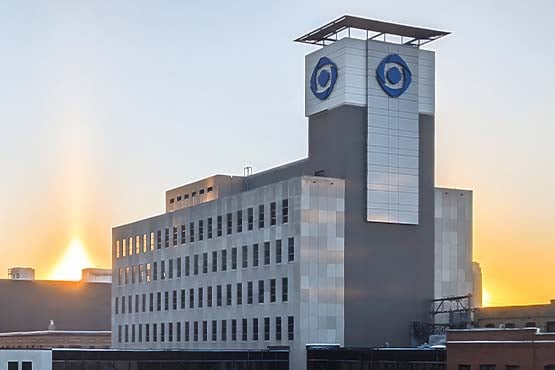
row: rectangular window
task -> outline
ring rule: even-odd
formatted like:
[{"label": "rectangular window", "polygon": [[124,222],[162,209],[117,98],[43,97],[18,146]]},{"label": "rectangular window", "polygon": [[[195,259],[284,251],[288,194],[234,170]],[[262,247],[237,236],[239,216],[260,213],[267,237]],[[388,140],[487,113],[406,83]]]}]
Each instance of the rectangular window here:
[{"label": "rectangular window", "polygon": [[138,313],[139,311],[140,302],[139,301],[140,299],[138,294],[136,294],[135,297],[135,313]]},{"label": "rectangular window", "polygon": [[128,313],[132,313],[133,312],[132,301],[132,297],[130,294],[128,297]]},{"label": "rectangular window", "polygon": [[209,217],[207,220],[207,237],[208,239],[212,239],[213,235],[213,226],[212,217]]},{"label": "rectangular window", "polygon": [[202,308],[203,306],[203,289],[204,288],[200,287],[198,289],[198,302],[197,304],[199,308]]},{"label": "rectangular window", "polygon": [[237,305],[242,305],[242,283],[237,283],[236,286],[236,297]]},{"label": "rectangular window", "polygon": [[168,340],[169,342],[173,342],[173,323],[169,322],[171,323],[168,323]]},{"label": "rectangular window", "polygon": [[270,242],[264,242],[264,265],[270,265]]},{"label": "rectangular window", "polygon": [[141,240],[140,236],[136,236],[135,245],[135,254],[140,254],[141,250]]},{"label": "rectangular window", "polygon": [[247,319],[242,319],[242,341],[247,341],[248,327],[248,323]]},{"label": "rectangular window", "polygon": [[122,239],[122,256],[125,257],[127,253],[126,240],[127,239]]},{"label": "rectangular window", "polygon": [[257,267],[259,264],[259,251],[258,244],[253,244],[253,264],[252,262],[253,267]]},{"label": "rectangular window", "polygon": [[139,273],[138,277],[139,279],[139,283],[140,283],[144,282],[145,278],[145,266],[142,264],[140,264],[139,267]]},{"label": "rectangular window", "polygon": [[129,256],[133,255],[133,238],[131,237],[129,237],[128,252],[128,254]]},{"label": "rectangular window", "polygon": [[177,294],[177,290],[173,290],[172,293],[172,308],[173,310],[177,310],[177,300],[178,302]]},{"label": "rectangular window", "polygon": [[232,270],[236,270],[237,268],[237,249],[238,248],[234,247],[232,249],[232,267],[231,265]]},{"label": "rectangular window", "polygon": [[173,245],[174,247],[178,245],[178,228],[175,226],[173,226],[172,234],[172,239]]},{"label": "rectangular window", "polygon": [[164,246],[165,248],[169,247],[170,243],[169,242],[170,237],[169,236],[169,228],[165,228],[165,233]]},{"label": "rectangular window", "polygon": [[243,246],[242,247],[242,268],[247,268],[248,266],[248,247],[249,246],[245,245]]},{"label": "rectangular window", "polygon": [[236,319],[232,319],[231,322],[231,332],[232,330],[231,339],[232,341],[236,341],[237,339],[237,321]]},{"label": "rectangular window", "polygon": [[258,322],[258,318],[253,318],[252,321],[252,340],[254,341],[258,341],[258,336],[259,338],[258,332],[259,334]]},{"label": "rectangular window", "polygon": [[293,341],[294,339],[294,317],[292,316],[288,316],[288,339],[289,341]]},{"label": "rectangular window", "polygon": [[137,280],[138,270],[137,265],[133,265],[131,269],[132,274],[131,283],[134,284],[135,284]]},{"label": "rectangular window", "polygon": [[151,264],[149,263],[147,263],[146,266],[146,282],[150,282],[152,278]]},{"label": "rectangular window", "polygon": [[190,341],[190,325],[189,321],[186,321],[185,324],[185,329],[184,327],[185,335],[185,341],[188,342]]},{"label": "rectangular window", "polygon": [[270,302],[272,303],[276,302],[276,280],[274,279],[270,279]]},{"label": "rectangular window", "polygon": [[209,253],[205,252],[203,254],[203,261],[202,268],[203,274],[207,274],[208,270],[208,254]]},{"label": "rectangular window", "polygon": [[226,341],[227,339],[227,320],[221,320],[221,341]]},{"label": "rectangular window", "polygon": [[182,274],[182,258],[180,257],[176,258],[177,278],[181,278]]},{"label": "rectangular window", "polygon": [[8,370],[19,370],[18,367],[19,365],[17,361],[9,361],[8,364]]},{"label": "rectangular window", "polygon": [[284,199],[283,201],[282,199],[282,223],[284,224],[288,223],[288,214],[289,216],[288,207],[288,199]]},{"label": "rectangular window", "polygon": [[161,280],[165,280],[166,279],[165,262],[163,259],[160,263],[161,270],[160,273]]},{"label": "rectangular window", "polygon": [[226,287],[226,305],[231,306],[232,304],[232,286],[231,284],[227,284]]},{"label": "rectangular window", "polygon": [[189,225],[189,239],[191,243],[193,243],[195,239],[195,233],[194,226],[194,222],[190,222]]},{"label": "rectangular window", "polygon": [[251,281],[250,280],[247,284],[247,303],[249,304],[253,304],[253,282]]},{"label": "rectangular window", "polygon": [[114,309],[115,314],[118,314],[119,312],[119,297],[115,297],[114,305],[115,305]]},{"label": "rectangular window", "polygon": [[181,226],[181,244],[186,244],[186,226],[187,225],[183,224]]},{"label": "rectangular window", "polygon": [[157,262],[153,262],[153,281],[157,281],[158,279],[158,264]]},{"label": "rectangular window", "polygon": [[287,302],[288,300],[288,279],[289,278],[285,277],[283,278],[282,279],[282,302]]},{"label": "rectangular window", "polygon": [[149,324],[145,324],[145,342],[150,342],[150,326]]},{"label": "rectangular window", "polygon": [[150,293],[149,296],[149,312],[153,312],[154,310],[154,293]]},{"label": "rectangular window", "polygon": [[222,306],[222,287],[221,285],[217,285],[217,305],[218,307]]},{"label": "rectangular window", "polygon": [[157,311],[161,311],[162,303],[162,297],[161,292],[157,292]]},{"label": "rectangular window", "polygon": [[177,342],[181,342],[181,322],[177,322],[176,325],[176,340]]},{"label": "rectangular window", "polygon": [[185,309],[186,307],[186,291],[185,289],[181,289],[180,294],[180,307],[181,309]]},{"label": "rectangular window", "polygon": [[277,220],[276,207],[276,202],[272,202],[271,204],[270,202],[270,225],[276,225]]},{"label": "rectangular window", "polygon": [[123,268],[119,268],[118,275],[118,285],[120,285],[121,287],[123,280],[124,282],[124,270]]},{"label": "rectangular window", "polygon": [[281,264],[282,260],[282,243],[281,239],[277,239],[275,243],[275,263],[277,264]]},{"label": "rectangular window", "polygon": [[291,237],[289,238],[288,239],[288,262],[290,262],[294,261],[295,257],[295,246],[294,239],[295,238]]},{"label": "rectangular window", "polygon": [[152,326],[152,334],[153,342],[157,342],[158,338],[157,324],[155,323],[153,323]]},{"label": "rectangular window", "polygon": [[124,278],[125,285],[129,284],[130,267],[128,266],[126,267],[125,268],[125,280]]},{"label": "rectangular window", "polygon": [[193,269],[193,271],[194,275],[198,275],[199,271],[199,257],[196,253],[194,256]]},{"label": "rectangular window", "polygon": [[213,251],[212,254],[212,272],[217,272],[217,251]]},{"label": "rectangular window", "polygon": [[125,341],[126,343],[129,342],[129,326],[127,325],[125,325],[124,330],[125,328],[124,333]]},{"label": "rectangular window", "polygon": [[193,326],[193,338],[195,342],[198,342],[199,337],[198,322],[199,321],[194,321]]},{"label": "rectangular window", "polygon": [[242,210],[238,210],[237,213],[237,220],[236,229],[238,233],[241,233],[242,231],[243,225],[243,215]]},{"label": "rectangular window", "polygon": [[191,257],[187,256],[185,258],[185,276],[189,276],[190,274],[190,258]]},{"label": "rectangular window", "polygon": [[247,228],[249,231],[253,230],[254,217],[253,214],[253,208],[251,207],[247,209]]},{"label": "rectangular window", "polygon": [[211,324],[212,328],[212,341],[217,341],[217,320],[212,320]]},{"label": "rectangular window", "polygon": [[204,238],[204,225],[203,220],[199,220],[198,223],[199,230],[199,234],[198,237],[199,241],[202,241]]},{"label": "rectangular window", "polygon": [[270,339],[270,319],[269,317],[265,317],[264,320],[264,339],[265,341],[269,341]]},{"label": "rectangular window", "polygon": [[142,330],[142,324],[138,324],[138,342],[142,342],[143,335]]},{"label": "rectangular window", "polygon": [[225,250],[222,250],[221,259],[221,271],[227,271],[227,250],[223,249]]},{"label": "rectangular window", "polygon": [[142,312],[146,312],[146,293],[144,293],[142,294],[141,303],[141,310]]},{"label": "rectangular window", "polygon": [[282,333],[281,316],[280,318],[279,316],[275,318],[275,337],[276,341],[281,341],[282,339]]},{"label": "rectangular window", "polygon": [[206,320],[202,321],[202,339],[205,343],[208,339],[208,324]]},{"label": "rectangular window", "polygon": [[145,234],[147,233],[143,234],[143,253],[146,253],[148,251],[147,234]]},{"label": "rectangular window", "polygon": [[229,235],[232,233],[232,213],[227,213],[226,218],[226,234]]},{"label": "rectangular window", "polygon": [[173,259],[170,259],[168,263],[168,277],[169,279],[173,279],[174,271],[174,263]]},{"label": "rectangular window", "polygon": [[259,205],[258,216],[258,228],[264,228],[264,205]]},{"label": "rectangular window", "polygon": [[207,289],[207,307],[212,307],[212,294],[213,294],[212,290],[212,286],[208,286]]},{"label": "rectangular window", "polygon": [[220,215],[221,216],[217,216],[217,236],[220,237],[222,236],[222,216]]},{"label": "rectangular window", "polygon": [[264,280],[259,280],[258,283],[258,303],[264,303]]},{"label": "rectangular window", "polygon": [[164,310],[167,311],[169,310],[169,292],[167,291],[165,292],[164,293]]},{"label": "rectangular window", "polygon": [[151,232],[150,235],[150,251],[154,251],[155,247],[155,236],[154,232]]},{"label": "rectangular window", "polygon": [[32,362],[28,361],[23,361],[22,364],[22,370],[30,370],[34,369],[32,367]]},{"label": "rectangular window", "polygon": [[120,258],[120,241],[118,240],[116,240],[115,248],[116,258]]},{"label": "rectangular window", "polygon": [[194,288],[190,288],[189,291],[189,308],[192,309],[194,308]]}]

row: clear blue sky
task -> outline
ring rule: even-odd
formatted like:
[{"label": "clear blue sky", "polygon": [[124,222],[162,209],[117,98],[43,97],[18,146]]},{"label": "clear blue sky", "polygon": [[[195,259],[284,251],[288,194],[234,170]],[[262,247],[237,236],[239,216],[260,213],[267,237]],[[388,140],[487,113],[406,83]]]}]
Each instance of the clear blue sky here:
[{"label": "clear blue sky", "polygon": [[450,31],[454,34],[430,45],[437,53],[437,185],[474,189],[475,193],[475,255],[484,268],[484,282],[493,295],[492,303],[522,303],[555,297],[555,290],[547,275],[555,258],[553,145],[555,116],[554,69],[555,1],[400,1],[388,2],[354,1],[246,1],[222,2],[148,1],[0,1],[0,234],[2,238],[1,277],[12,264],[37,266],[39,276],[47,276],[51,267],[61,257],[72,238],[80,237],[95,264],[109,266],[110,227],[163,211],[163,190],[216,173],[240,174],[246,164],[257,171],[306,156],[307,126],[304,114],[304,55],[315,48],[293,43],[293,39],[341,15],[348,14]]}]

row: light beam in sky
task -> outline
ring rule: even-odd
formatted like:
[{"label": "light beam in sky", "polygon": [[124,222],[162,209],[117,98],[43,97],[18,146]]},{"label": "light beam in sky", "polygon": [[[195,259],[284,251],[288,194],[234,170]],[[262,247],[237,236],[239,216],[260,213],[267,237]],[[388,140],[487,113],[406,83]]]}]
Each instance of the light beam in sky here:
[{"label": "light beam in sky", "polygon": [[82,269],[87,268],[92,266],[83,244],[79,238],[74,238],[69,245],[64,255],[54,268],[50,274],[49,279],[54,280],[62,280],[77,281],[81,279]]}]

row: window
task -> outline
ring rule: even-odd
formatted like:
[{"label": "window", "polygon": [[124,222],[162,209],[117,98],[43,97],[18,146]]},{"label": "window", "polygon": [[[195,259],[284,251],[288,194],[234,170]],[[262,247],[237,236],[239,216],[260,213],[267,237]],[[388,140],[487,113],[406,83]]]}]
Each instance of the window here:
[{"label": "window", "polygon": [[154,293],[150,293],[149,296],[149,312],[153,312],[154,310]]},{"label": "window", "polygon": [[155,236],[154,232],[151,232],[150,235],[150,249],[152,252],[155,248]]},{"label": "window", "polygon": [[133,255],[133,238],[131,237],[129,237],[129,246],[128,244],[129,249],[128,252],[129,256]]},{"label": "window", "polygon": [[175,201],[174,197],[173,199],[172,197],[169,201],[170,204],[173,204]]},{"label": "window", "polygon": [[283,201],[282,199],[282,223],[286,224],[287,222],[288,224],[288,214],[289,216],[288,207],[288,199],[284,199]]},{"label": "window", "polygon": [[287,302],[288,300],[288,279],[289,278],[285,277],[283,278],[282,279],[282,302]]},{"label": "window", "polygon": [[486,328],[495,328],[495,325],[492,323],[488,323],[486,326]]},{"label": "window", "polygon": [[194,308],[194,288],[190,288],[189,291],[189,308],[192,309]]},{"label": "window", "polygon": [[259,263],[259,257],[258,244],[253,244],[253,264],[252,262],[253,267],[257,267]]},{"label": "window", "polygon": [[258,283],[258,303],[264,303],[264,282],[263,280],[259,280]]},{"label": "window", "polygon": [[185,341],[188,342],[190,341],[190,325],[189,321],[186,321],[185,324],[185,329],[184,327],[185,335]]},{"label": "window", "polygon": [[176,340],[177,342],[181,342],[181,322],[177,322],[176,325]]},{"label": "window", "polygon": [[125,285],[129,284],[129,280],[130,268],[128,265],[125,269],[125,280],[124,278]]},{"label": "window", "polygon": [[213,251],[212,254],[212,272],[217,272],[217,251]]},{"label": "window", "polygon": [[122,239],[122,256],[125,257],[127,253],[126,240],[127,239]]},{"label": "window", "polygon": [[546,324],[546,332],[555,332],[555,321],[548,321]]},{"label": "window", "polygon": [[227,320],[221,320],[221,341],[226,341],[227,339]]},{"label": "window", "polygon": [[172,293],[172,308],[173,310],[177,310],[177,300],[178,302],[177,295],[177,290],[173,290]]},{"label": "window", "polygon": [[133,323],[131,326],[131,342],[134,343],[136,338],[136,335],[135,326]]},{"label": "window", "polygon": [[138,324],[138,342],[142,342],[142,337],[143,339],[142,332],[142,324]]},{"label": "window", "polygon": [[28,361],[23,361],[22,364],[22,370],[32,370],[32,362]]},{"label": "window", "polygon": [[252,321],[252,339],[253,341],[257,341],[258,339],[258,331],[259,333],[258,324],[258,318],[253,318]]},{"label": "window", "polygon": [[242,283],[237,283],[236,288],[236,297],[237,305],[242,305]]},{"label": "window", "polygon": [[259,207],[258,218],[258,228],[264,228],[264,205],[260,205]]},{"label": "window", "polygon": [[232,213],[227,213],[226,218],[226,234],[229,235],[232,233]]},{"label": "window", "polygon": [[251,207],[247,209],[247,228],[249,231],[253,230],[254,217],[253,214],[253,208]]},{"label": "window", "polygon": [[496,365],[491,365],[487,364],[485,365],[481,365],[479,366],[479,370],[494,370],[496,369]]},{"label": "window", "polygon": [[253,304],[253,282],[251,281],[250,280],[247,284],[248,288],[247,289],[247,303],[249,304]]},{"label": "window", "polygon": [[131,269],[132,275],[131,283],[134,284],[135,284],[137,279],[138,269],[137,265],[133,265]]},{"label": "window", "polygon": [[186,307],[186,291],[185,289],[181,289],[180,294],[180,307],[181,309],[185,309]]},{"label": "window", "polygon": [[119,312],[119,297],[115,297],[115,303],[114,301],[115,309],[115,314],[118,314]]},{"label": "window", "polygon": [[227,284],[226,287],[226,305],[231,306],[232,304],[232,286],[231,284]]},{"label": "window", "polygon": [[242,268],[247,268],[248,266],[248,247],[249,246],[245,245],[243,246],[242,247]]},{"label": "window", "polygon": [[122,281],[124,281],[124,270],[123,268],[119,268],[118,275],[118,285],[122,285]]},{"label": "window", "polygon": [[153,324],[152,325],[152,334],[153,342],[156,342],[158,337],[157,326],[157,324],[155,323]]},{"label": "window", "polygon": [[139,267],[139,273],[138,277],[139,283],[142,283],[145,279],[144,277],[145,273],[145,269],[144,271],[145,266],[142,264],[140,264]]},{"label": "window", "polygon": [[193,271],[194,275],[198,275],[199,271],[199,256],[196,254],[195,253],[193,260]]},{"label": "window", "polygon": [[157,236],[156,245],[157,249],[161,249],[162,238],[161,234],[161,230],[158,230],[157,232]]},{"label": "window", "polygon": [[183,199],[184,197],[184,201],[185,200],[189,199],[189,194],[184,194]]},{"label": "window", "polygon": [[212,325],[212,341],[217,341],[217,320],[212,320],[211,327]]},{"label": "window", "polygon": [[167,311],[169,310],[169,292],[167,291],[165,292],[164,293],[164,310]]},{"label": "window", "polygon": [[173,279],[174,271],[174,263],[173,259],[170,259],[168,263],[168,267],[169,271],[168,272],[168,277],[169,279]]},{"label": "window", "polygon": [[150,282],[151,280],[151,265],[152,264],[148,263],[146,265],[146,282]]},{"label": "window", "polygon": [[178,229],[175,225],[172,230],[173,232],[172,238],[173,246],[177,246],[178,242]]},{"label": "window", "polygon": [[222,250],[221,259],[221,271],[227,271],[227,250]]},{"label": "window", "polygon": [[149,324],[145,324],[145,342],[150,342],[150,326]]},{"label": "window", "polygon": [[204,288],[200,287],[198,289],[198,302],[197,304],[199,308],[202,308],[203,306],[203,289]]},{"label": "window", "polygon": [[138,313],[139,311],[139,307],[140,305],[139,300],[139,296],[137,293],[135,296],[135,313]]},{"label": "window", "polygon": [[199,220],[198,223],[198,227],[199,231],[198,240],[201,241],[204,239],[204,224],[203,220]]},{"label": "window", "polygon": [[122,329],[121,325],[118,325],[118,342],[121,343],[122,341]]},{"label": "window", "polygon": [[221,285],[217,285],[217,293],[216,291],[217,297],[217,306],[220,307],[222,306],[222,287]]},{"label": "window", "polygon": [[222,216],[217,216],[217,236],[220,237],[222,236]]},{"label": "window", "polygon": [[189,225],[189,239],[191,243],[193,243],[195,239],[194,234],[195,234],[194,227],[194,222],[190,222]]},{"label": "window", "polygon": [[169,228],[165,228],[165,233],[164,246],[165,248],[169,247]]},{"label": "window", "polygon": [[148,249],[147,240],[147,234],[145,234],[147,233],[143,234],[143,253],[146,253]]},{"label": "window", "polygon": [[270,302],[272,303],[276,302],[276,280],[274,279],[270,279]]},{"label": "window", "polygon": [[264,265],[270,265],[270,242],[264,242]]},{"label": "window", "polygon": [[186,226],[187,225],[183,224],[181,226],[181,244],[185,244],[186,242]]},{"label": "window", "polygon": [[177,278],[181,278],[182,274],[182,261],[181,257],[178,257],[176,260],[177,274],[176,272]]},{"label": "window", "polygon": [[208,239],[212,239],[213,235],[213,222],[211,217],[210,216],[207,220],[207,237]]},{"label": "window", "polygon": [[193,338],[195,342],[198,342],[199,337],[198,322],[199,321],[194,321],[193,326]]},{"label": "window", "polygon": [[207,193],[208,193],[213,191],[213,187],[211,186],[209,187],[207,187]]},{"label": "window", "polygon": [[120,258],[120,241],[118,240],[116,240],[116,244],[115,249],[116,258]]},{"label": "window", "polygon": [[505,324],[505,328],[515,328],[515,324],[513,323],[509,323],[511,322]]},{"label": "window", "polygon": [[238,210],[237,213],[237,222],[236,229],[238,233],[241,233],[242,231],[243,225],[243,217],[242,210]]},{"label": "window", "polygon": [[129,342],[129,329],[128,325],[125,325],[124,328],[124,338],[126,343]]},{"label": "window", "polygon": [[231,265],[232,270],[236,270],[237,268],[237,248],[235,247],[233,248],[232,249],[232,267]]},{"label": "window", "polygon": [[290,262],[294,261],[295,257],[295,250],[294,239],[295,238],[291,237],[289,238],[288,239],[288,262]]},{"label": "window", "polygon": [[146,312],[146,293],[143,293],[142,296],[142,312]]},{"label": "window", "polygon": [[176,201],[179,202],[182,200],[182,196],[180,194],[178,197],[177,195]]},{"label": "window", "polygon": [[277,264],[281,264],[282,260],[282,243],[281,239],[277,239],[275,243],[275,263]]},{"label": "window", "polygon": [[171,323],[168,323],[168,340],[169,342],[173,342],[173,323],[169,322]]},{"label": "window", "polygon": [[237,339],[237,321],[236,319],[232,319],[231,322],[231,330],[232,332],[231,337],[232,341],[236,341]]},{"label": "window", "polygon": [[275,338],[277,341],[281,341],[282,339],[282,333],[281,316],[280,318],[279,316],[275,318]]},{"label": "window", "polygon": [[264,320],[264,339],[265,341],[269,341],[270,339],[270,319],[269,317],[265,317]]},{"label": "window", "polygon": [[248,323],[247,319],[242,319],[242,339],[243,341],[247,341],[248,327]]},{"label": "window", "polygon": [[8,370],[19,370],[18,367],[18,362],[13,361],[9,361],[8,364]]},{"label": "window", "polygon": [[160,274],[161,280],[165,280],[166,276],[165,265],[165,261],[161,261],[160,264],[161,269]]},{"label": "window", "polygon": [[208,254],[209,253],[205,252],[203,254],[203,264],[202,268],[203,274],[207,274],[208,270]]},{"label": "window", "polygon": [[190,274],[190,258],[191,257],[187,256],[185,258],[185,276],[189,276]]},{"label": "window", "polygon": [[208,286],[207,289],[207,307],[212,307],[212,294],[213,294],[212,290],[212,286]]},{"label": "window", "polygon": [[270,225],[276,225],[277,220],[276,209],[276,202],[272,202],[271,204],[270,202]]},{"label": "window", "polygon": [[288,316],[288,340],[290,341],[294,340],[294,317],[292,316]]}]

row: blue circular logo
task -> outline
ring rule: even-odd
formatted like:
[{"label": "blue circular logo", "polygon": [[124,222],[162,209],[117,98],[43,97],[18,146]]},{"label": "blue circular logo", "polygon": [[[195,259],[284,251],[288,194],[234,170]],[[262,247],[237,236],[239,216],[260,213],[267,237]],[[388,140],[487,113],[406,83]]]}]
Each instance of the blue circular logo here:
[{"label": "blue circular logo", "polygon": [[412,74],[406,62],[397,54],[390,54],[381,61],[376,70],[376,77],[379,84],[386,94],[395,98],[403,94],[408,88],[412,81]]},{"label": "blue circular logo", "polygon": [[331,93],[337,79],[338,74],[338,70],[336,64],[326,57],[321,57],[313,70],[310,81],[310,88],[312,92],[318,99],[323,100],[327,99]]}]

